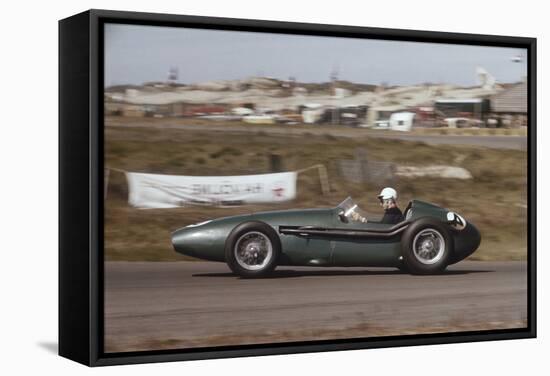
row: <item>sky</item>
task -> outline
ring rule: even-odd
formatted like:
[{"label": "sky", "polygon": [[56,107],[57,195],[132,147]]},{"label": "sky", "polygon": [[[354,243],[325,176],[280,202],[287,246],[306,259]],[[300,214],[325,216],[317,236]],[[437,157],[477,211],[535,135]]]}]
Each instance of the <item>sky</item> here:
[{"label": "sky", "polygon": [[338,79],[367,84],[410,85],[425,83],[446,83],[467,86],[477,85],[476,67],[483,67],[501,83],[517,82],[527,75],[526,61],[514,62],[510,58],[519,55],[526,57],[526,50],[513,48],[408,42],[317,36],[289,35],[266,33],[194,29],[186,28],[115,24],[106,24],[105,29],[105,85],[134,84],[155,81],[166,81],[170,67],[177,67],[179,76],[178,82],[187,84],[218,80],[244,79],[254,76],[261,76],[288,79],[291,75],[299,82],[328,82],[332,71],[338,71]]}]

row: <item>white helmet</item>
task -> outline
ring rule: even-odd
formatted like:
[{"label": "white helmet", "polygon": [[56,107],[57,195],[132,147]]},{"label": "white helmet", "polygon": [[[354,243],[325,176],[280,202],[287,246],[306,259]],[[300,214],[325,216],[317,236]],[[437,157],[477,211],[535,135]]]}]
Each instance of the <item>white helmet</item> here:
[{"label": "white helmet", "polygon": [[378,196],[377,196],[381,201],[384,200],[390,199],[397,200],[397,191],[394,189],[390,187],[385,187],[385,189],[384,187]]}]

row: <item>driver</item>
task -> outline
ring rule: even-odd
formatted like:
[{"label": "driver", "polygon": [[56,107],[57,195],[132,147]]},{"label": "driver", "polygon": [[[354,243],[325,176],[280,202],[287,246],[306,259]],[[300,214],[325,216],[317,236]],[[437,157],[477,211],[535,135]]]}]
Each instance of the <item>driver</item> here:
[{"label": "driver", "polygon": [[404,220],[403,214],[397,205],[397,191],[390,187],[386,187],[382,189],[382,190],[378,196],[377,196],[380,202],[384,209],[384,215],[380,223],[389,224],[396,224]]}]

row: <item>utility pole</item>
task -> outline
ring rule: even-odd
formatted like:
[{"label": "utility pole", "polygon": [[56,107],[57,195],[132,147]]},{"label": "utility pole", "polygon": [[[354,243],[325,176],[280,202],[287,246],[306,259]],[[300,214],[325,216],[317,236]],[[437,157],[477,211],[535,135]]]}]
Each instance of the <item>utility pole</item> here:
[{"label": "utility pole", "polygon": [[[336,93],[336,89],[338,77],[338,67],[336,64],[332,71],[330,76],[331,84],[331,95],[337,102]],[[332,110],[331,123],[332,125],[336,124],[337,116],[337,103],[335,104]]]}]

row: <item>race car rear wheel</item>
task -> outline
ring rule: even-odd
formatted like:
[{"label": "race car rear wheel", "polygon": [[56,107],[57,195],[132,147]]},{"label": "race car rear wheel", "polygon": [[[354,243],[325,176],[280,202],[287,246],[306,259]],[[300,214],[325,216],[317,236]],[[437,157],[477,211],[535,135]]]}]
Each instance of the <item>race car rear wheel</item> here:
[{"label": "race car rear wheel", "polygon": [[225,250],[225,256],[227,264],[233,272],[244,278],[253,278],[264,277],[268,275],[275,269],[281,250],[281,246],[279,237],[273,228],[265,223],[257,221],[241,223],[231,232],[226,241]]},{"label": "race car rear wheel", "polygon": [[452,238],[444,224],[432,218],[422,218],[411,224],[406,230],[402,238],[402,253],[404,264],[408,271],[413,274],[434,274],[442,272],[448,265],[452,253],[453,245]]}]

